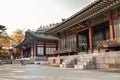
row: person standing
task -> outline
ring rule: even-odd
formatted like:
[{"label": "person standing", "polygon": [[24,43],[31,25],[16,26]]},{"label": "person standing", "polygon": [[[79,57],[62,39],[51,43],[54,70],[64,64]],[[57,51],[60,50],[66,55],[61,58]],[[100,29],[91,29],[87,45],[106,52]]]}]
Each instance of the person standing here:
[{"label": "person standing", "polygon": [[88,53],[88,46],[86,40],[84,43],[83,41],[82,48],[83,46],[83,51],[87,53]]}]

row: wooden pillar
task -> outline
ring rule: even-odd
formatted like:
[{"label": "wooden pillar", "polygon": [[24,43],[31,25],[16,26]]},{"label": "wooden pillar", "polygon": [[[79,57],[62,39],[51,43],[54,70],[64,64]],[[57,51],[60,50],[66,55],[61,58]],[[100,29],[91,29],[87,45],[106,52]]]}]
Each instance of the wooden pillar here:
[{"label": "wooden pillar", "polygon": [[91,52],[93,52],[93,29],[90,25],[89,27],[89,47]]},{"label": "wooden pillar", "polygon": [[103,15],[106,16],[108,18],[109,22],[109,27],[110,35],[110,39],[114,39],[115,38],[114,33],[113,21],[112,17],[112,13],[111,12],[107,12],[107,13]]},{"label": "wooden pillar", "polygon": [[59,49],[60,51],[60,38],[59,36],[58,44],[55,45],[57,46],[56,49],[57,51]]},{"label": "wooden pillar", "polygon": [[106,36],[105,31],[106,30],[102,31],[102,40],[106,40]]},{"label": "wooden pillar", "polygon": [[113,21],[112,18],[109,18],[109,23],[110,35],[110,39],[114,39],[115,38],[114,33]]},{"label": "wooden pillar", "polygon": [[31,56],[33,59],[34,55],[34,44],[31,44]]},{"label": "wooden pillar", "polygon": [[64,35],[65,43],[64,44],[64,48],[66,48],[66,35]]},{"label": "wooden pillar", "polygon": [[34,45],[33,52],[33,57],[35,58],[37,55],[37,43],[35,41],[34,43],[33,47]]},{"label": "wooden pillar", "polygon": [[37,54],[38,47],[36,42],[35,45],[35,57],[37,57],[38,53]]},{"label": "wooden pillar", "polygon": [[55,43],[56,47],[56,50],[58,50],[59,46],[59,41],[58,39],[58,43]]},{"label": "wooden pillar", "polygon": [[34,58],[34,42],[32,42],[31,47],[31,58]]},{"label": "wooden pillar", "polygon": [[43,50],[44,53],[43,56],[46,56],[46,44],[44,42],[43,47],[44,52]]},{"label": "wooden pillar", "polygon": [[21,58],[23,58],[24,49],[21,49]]},{"label": "wooden pillar", "polygon": [[79,43],[78,40],[78,33],[75,33],[75,47],[77,51],[79,46],[78,43]]}]

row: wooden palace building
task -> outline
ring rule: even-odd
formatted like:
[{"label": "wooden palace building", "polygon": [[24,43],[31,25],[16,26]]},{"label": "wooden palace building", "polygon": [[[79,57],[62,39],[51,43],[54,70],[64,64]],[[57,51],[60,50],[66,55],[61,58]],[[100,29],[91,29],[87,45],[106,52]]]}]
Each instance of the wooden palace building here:
[{"label": "wooden palace building", "polygon": [[[54,55],[55,54],[59,55],[60,61],[57,62],[58,57],[54,57],[50,58],[50,64],[59,63],[57,64],[62,64],[63,62],[67,64],[69,64],[70,60],[65,60],[65,56],[64,58],[61,56],[67,55],[71,55],[71,56],[77,53],[81,54],[83,50],[83,44],[84,42],[87,48],[87,53],[95,53],[96,51],[99,52],[103,50],[105,51],[103,52],[118,51],[120,50],[120,0],[96,0],[90,4],[78,12],[57,25],[53,28],[45,32],[45,34],[49,34],[60,37],[59,38],[58,43],[58,50],[54,51]],[[113,61],[111,64],[116,63],[114,62],[119,60],[120,60],[120,58],[116,59],[106,58],[105,59],[104,65],[110,66],[107,64]],[[75,68],[79,67],[80,69],[80,65],[74,65]],[[71,62],[75,62],[72,60],[71,58]],[[100,62],[101,63],[103,61],[100,61]],[[83,63],[82,67],[84,65]],[[100,65],[102,64],[97,64]],[[107,52],[106,54],[108,54]],[[111,55],[110,53],[109,55]],[[106,57],[108,57],[107,55]],[[113,57],[112,55],[111,57]],[[118,57],[117,55],[116,57]],[[104,59],[100,59],[102,60]],[[102,65],[103,67],[103,64]]]},{"label": "wooden palace building", "polygon": [[[24,40],[15,48],[19,48],[21,51],[21,57],[24,58],[33,58],[44,57],[53,56],[53,51],[56,50],[57,50],[57,44],[58,38],[54,36],[48,35],[44,35],[43,32],[47,29],[42,29],[44,28],[41,29],[36,31],[29,31],[31,30],[26,31]],[[46,28],[48,29],[50,28]]]},{"label": "wooden palace building", "polygon": [[67,19],[66,19],[55,27],[45,32],[47,34],[49,34],[54,35],[59,37],[58,44],[59,50],[55,51],[56,54],[65,53],[68,51],[73,52],[78,52],[79,48],[83,47],[82,46],[82,43],[85,42],[87,43],[87,45],[89,52],[94,52],[98,47],[103,48],[113,48],[114,50],[119,48],[115,48],[120,46],[119,40],[120,34],[120,0],[97,0],[95,1],[84,8],[77,13],[73,15]]},{"label": "wooden palace building", "polygon": [[[39,34],[32,32],[26,32],[25,40],[18,46],[21,46],[23,50],[23,55],[25,55],[27,54],[33,57],[37,55],[45,55],[49,57],[49,59],[48,59],[50,64],[59,64],[57,65],[64,64],[73,64],[73,66],[71,67],[78,68],[86,68],[90,67],[90,66],[94,68],[96,67],[99,68],[108,68],[113,64],[119,65],[120,67],[120,57],[119,53],[120,49],[120,0],[96,0],[75,14],[68,18],[64,20],[60,23],[42,33],[43,34]],[[83,51],[86,51],[87,55],[85,56],[89,56],[91,57],[91,54],[89,53],[95,54],[93,53],[98,52],[101,54],[106,53],[104,54],[109,54],[107,55],[101,55],[96,58],[96,63],[92,65],[88,65],[88,61],[93,61],[92,58],[94,57],[91,58],[86,61],[80,56],[85,57],[84,55],[78,56],[81,54],[86,52]],[[115,53],[107,53],[105,52],[113,52]],[[49,54],[53,55],[52,56],[52,57],[49,55]],[[55,36],[59,38],[52,37]],[[49,48],[53,50],[48,50]],[[53,51],[50,53],[49,52],[49,51]],[[105,51],[102,53],[100,52]],[[82,62],[79,61],[82,60]],[[26,46],[25,48],[23,47]],[[117,52],[114,51],[119,51]],[[79,60],[77,59],[80,58]],[[84,60],[84,64],[83,62]]]}]

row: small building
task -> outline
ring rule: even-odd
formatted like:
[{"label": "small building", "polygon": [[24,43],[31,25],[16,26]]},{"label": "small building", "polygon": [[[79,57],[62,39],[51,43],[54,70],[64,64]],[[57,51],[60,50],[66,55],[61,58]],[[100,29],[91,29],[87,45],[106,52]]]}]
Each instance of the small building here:
[{"label": "small building", "polygon": [[54,36],[47,35],[41,34],[40,33],[28,30],[28,31],[25,32],[25,36],[24,40],[16,47],[19,48],[21,51],[21,57],[24,58],[35,58],[44,57],[53,56],[54,55],[53,52],[54,51],[58,49],[57,45],[58,43],[57,42],[58,38]]}]

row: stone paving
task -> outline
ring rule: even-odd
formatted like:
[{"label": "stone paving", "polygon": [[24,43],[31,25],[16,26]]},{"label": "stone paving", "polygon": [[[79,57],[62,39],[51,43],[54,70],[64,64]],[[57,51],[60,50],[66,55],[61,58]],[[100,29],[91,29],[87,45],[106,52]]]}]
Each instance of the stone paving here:
[{"label": "stone paving", "polygon": [[14,64],[12,65],[0,65],[0,80],[120,80],[120,73],[105,72],[96,70],[83,70],[67,69],[55,67],[51,67],[40,65],[23,65],[23,66],[18,64]]}]

